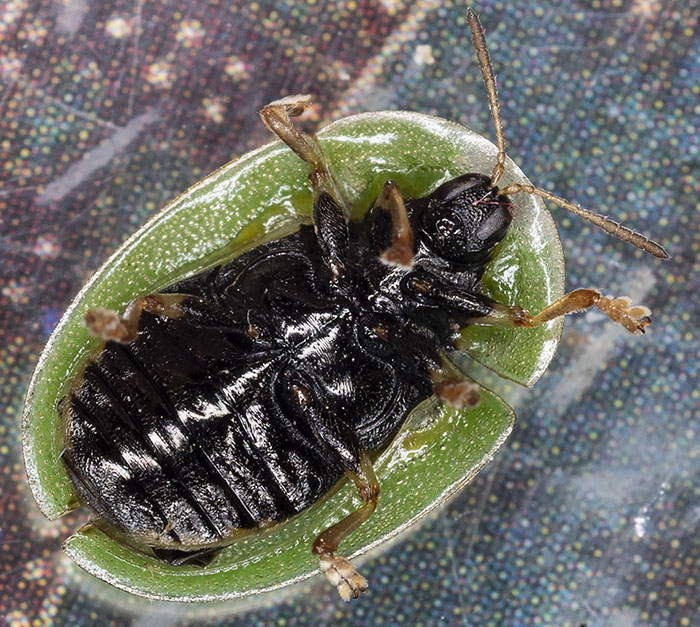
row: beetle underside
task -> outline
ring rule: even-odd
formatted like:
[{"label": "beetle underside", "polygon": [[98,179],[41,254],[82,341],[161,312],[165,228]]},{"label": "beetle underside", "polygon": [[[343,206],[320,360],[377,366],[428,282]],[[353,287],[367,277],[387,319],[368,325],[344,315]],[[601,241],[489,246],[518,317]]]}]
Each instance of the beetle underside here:
[{"label": "beetle underside", "polygon": [[349,224],[350,207],[316,138],[299,132],[290,121],[308,106],[308,97],[295,96],[272,103],[260,111],[265,124],[311,167],[310,179],[314,192],[313,225],[247,252],[227,264],[189,278],[161,292],[133,300],[123,315],[97,308],[87,313],[88,328],[107,342],[73,386],[61,409],[64,422],[65,464],[83,500],[118,531],[154,549],[160,557],[176,563],[232,543],[243,531],[265,527],[297,514],[319,500],[344,476],[353,481],[364,504],[318,536],[312,546],[322,569],[344,599],[359,596],[368,583],[338,552],[339,543],[368,519],[378,504],[379,488],[369,455],[387,446],[414,406],[432,394],[457,408],[478,403],[477,386],[462,376],[450,361],[461,329],[468,324],[531,327],[594,305],[633,332],[641,332],[649,322],[649,310],[587,288],[573,291],[532,317],[517,304],[497,303],[480,292],[480,279],[491,254],[506,233],[512,218],[509,194],[528,190],[521,186],[496,187],[506,152],[502,151],[492,177],[471,173],[446,182],[424,198],[404,200],[397,185],[388,180],[365,220]]}]

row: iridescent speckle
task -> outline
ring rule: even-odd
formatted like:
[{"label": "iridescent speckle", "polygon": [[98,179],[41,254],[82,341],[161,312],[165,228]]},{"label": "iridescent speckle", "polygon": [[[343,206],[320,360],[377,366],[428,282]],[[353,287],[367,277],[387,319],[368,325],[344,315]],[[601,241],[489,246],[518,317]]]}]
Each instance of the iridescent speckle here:
[{"label": "iridescent speckle", "polygon": [[159,61],[154,63],[153,63],[146,68],[146,75],[145,77],[147,81],[161,89],[166,89],[172,86],[175,78],[175,70],[172,64],[166,61]]},{"label": "iridescent speckle", "polygon": [[105,27],[107,33],[111,36],[117,39],[122,39],[132,34],[133,30],[131,20],[125,18],[119,15],[112,15],[107,21]]},{"label": "iridescent speckle", "polygon": [[175,40],[187,47],[192,47],[200,45],[205,34],[205,32],[199,20],[185,20],[181,22],[176,34]]},{"label": "iridescent speckle", "polygon": [[228,58],[224,66],[225,73],[237,80],[243,80],[249,78],[249,69],[252,69],[249,63],[248,66],[242,59],[235,55]]},{"label": "iridescent speckle", "polygon": [[219,123],[223,121],[225,108],[224,102],[218,98],[203,98],[202,104],[206,116],[215,122]]}]

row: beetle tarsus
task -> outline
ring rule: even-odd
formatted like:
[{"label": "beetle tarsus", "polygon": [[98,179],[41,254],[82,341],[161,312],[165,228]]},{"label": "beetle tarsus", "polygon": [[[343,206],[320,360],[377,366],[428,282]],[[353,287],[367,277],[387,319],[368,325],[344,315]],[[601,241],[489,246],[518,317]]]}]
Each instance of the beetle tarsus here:
[{"label": "beetle tarsus", "polygon": [[327,159],[322,148],[315,135],[306,134],[297,129],[292,121],[292,117],[298,117],[310,104],[310,95],[293,95],[272,102],[261,109],[259,113],[266,127],[276,135],[304,161],[312,167],[309,177],[317,199],[321,192],[327,192],[345,213],[349,213],[349,208],[337,182],[331,173]]},{"label": "beetle tarsus", "polygon": [[631,305],[631,299],[627,297],[602,296],[597,300],[596,305],[600,311],[604,313],[612,320],[622,325],[630,332],[634,334],[643,334],[645,331],[645,327],[651,323],[651,310],[645,306],[639,305]]},{"label": "beetle tarsus", "polygon": [[319,153],[319,147],[316,141],[310,136],[297,130],[290,118],[300,116],[310,104],[310,95],[293,95],[274,101],[265,106],[259,113],[266,127],[283,141],[301,158],[312,167],[315,172],[321,173],[325,171],[325,166],[323,158]]},{"label": "beetle tarsus", "polygon": [[95,337],[99,337],[106,341],[114,341],[125,344],[131,343],[136,339],[138,328],[133,326],[128,319],[120,317],[118,313],[101,307],[89,309],[85,316],[85,323],[90,334]]},{"label": "beetle tarsus", "polygon": [[595,305],[601,312],[606,314],[611,320],[620,324],[632,333],[637,334],[644,333],[645,329],[651,322],[651,311],[648,307],[641,305],[631,305],[631,299],[627,297],[604,296],[600,291],[588,288],[581,288],[568,293],[536,314],[531,315],[520,307],[509,307],[496,303],[494,307],[494,314],[492,318],[492,324],[497,321],[516,327],[536,327],[568,314],[584,311]]},{"label": "beetle tarsus", "polygon": [[359,472],[353,472],[346,469],[346,473],[354,482],[360,497],[365,502],[363,506],[353,512],[317,536],[313,543],[312,552],[320,557],[320,570],[325,573],[328,579],[337,589],[341,597],[347,602],[351,598],[357,598],[368,586],[366,579],[358,573],[348,560],[337,555],[336,551],[341,542],[368,519],[376,508],[380,488],[367,452],[362,451],[359,456]]},{"label": "beetle tarsus", "polygon": [[320,555],[320,569],[326,576],[329,582],[335,586],[340,596],[345,602],[349,602],[351,598],[359,598],[360,594],[364,592],[368,589],[368,582],[354,567],[351,562],[344,558],[333,553]]},{"label": "beetle tarsus", "polygon": [[472,408],[477,406],[480,400],[479,387],[476,383],[469,381],[453,379],[446,379],[433,382],[433,389],[436,395],[444,402],[451,407],[460,410],[468,407]]}]

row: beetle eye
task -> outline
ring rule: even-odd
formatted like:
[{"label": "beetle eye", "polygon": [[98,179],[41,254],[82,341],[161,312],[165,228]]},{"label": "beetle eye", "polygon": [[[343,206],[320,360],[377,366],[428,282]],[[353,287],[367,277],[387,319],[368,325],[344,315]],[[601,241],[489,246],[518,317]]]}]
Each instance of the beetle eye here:
[{"label": "beetle eye", "polygon": [[491,186],[490,178],[480,174],[467,174],[446,182],[426,198],[427,203],[419,220],[428,246],[441,257],[459,263],[469,263],[483,259],[490,251],[505,235],[512,219],[510,202],[506,196],[498,195]]},{"label": "beetle eye", "polygon": [[492,208],[475,233],[476,238],[484,242],[490,243],[494,245],[500,241],[505,235],[512,220],[512,215],[510,209],[510,202],[505,205],[498,202],[494,195],[491,201]]}]

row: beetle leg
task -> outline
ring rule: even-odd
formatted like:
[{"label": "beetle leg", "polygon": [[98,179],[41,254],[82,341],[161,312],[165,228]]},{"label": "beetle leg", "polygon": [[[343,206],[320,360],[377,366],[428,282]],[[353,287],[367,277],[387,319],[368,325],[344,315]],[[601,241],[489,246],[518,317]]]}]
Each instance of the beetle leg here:
[{"label": "beetle leg", "polygon": [[122,317],[117,312],[99,307],[88,310],[85,316],[85,323],[91,335],[101,338],[106,341],[110,340],[126,344],[133,342],[137,336],[141,314],[144,310],[157,315],[163,315],[174,318],[181,317],[184,313],[181,304],[190,295],[176,294],[166,294],[156,293],[135,299],[130,302]]},{"label": "beetle leg", "polygon": [[221,551],[220,547],[208,548],[192,551],[187,551],[172,549],[166,549],[153,547],[152,550],[156,557],[168,564],[175,566],[180,566],[184,564],[189,564],[204,567],[208,565],[217,555]]},{"label": "beetle leg", "polygon": [[487,320],[497,303],[488,297],[478,293],[456,287],[447,283],[439,277],[424,270],[414,270],[403,277],[401,286],[405,295],[422,304],[443,309],[462,317],[466,317],[470,322],[475,319],[482,320]]},{"label": "beetle leg", "polygon": [[310,179],[316,195],[324,191],[329,194],[344,211],[349,212],[349,208],[332,173],[327,159],[320,144],[315,136],[300,132],[294,125],[291,118],[301,115],[307,107],[311,104],[309,95],[296,95],[283,98],[266,105],[259,113],[266,127],[275,134],[295,152],[298,156],[312,167]]},{"label": "beetle leg", "polygon": [[363,450],[360,454],[360,467],[357,473],[346,469],[346,474],[353,480],[364,505],[318,535],[312,544],[312,552],[319,557],[321,570],[332,584],[336,586],[341,598],[346,601],[357,597],[368,588],[367,580],[360,574],[348,560],[338,555],[337,551],[340,543],[369,518],[376,508],[380,489],[370,459]]},{"label": "beetle leg", "polygon": [[317,382],[301,373],[288,371],[282,375],[296,407],[298,418],[306,421],[317,441],[343,469],[346,475],[353,480],[364,505],[318,535],[312,544],[312,552],[319,557],[321,570],[336,588],[343,599],[357,598],[368,586],[366,579],[358,573],[348,560],[337,554],[339,544],[370,517],[376,508],[380,488],[367,453],[361,448],[354,432],[335,416],[328,404],[319,402],[320,391]]},{"label": "beetle leg", "polygon": [[590,308],[594,305],[612,320],[622,325],[629,331],[636,334],[644,333],[645,327],[650,324],[651,311],[647,307],[639,305],[631,305],[631,300],[627,297],[621,297],[605,296],[596,289],[581,288],[568,293],[532,317],[528,312],[518,306],[512,307],[495,303],[493,313],[486,317],[470,321],[476,323],[522,327],[535,327],[566,314],[577,312]]},{"label": "beetle leg", "polygon": [[322,254],[324,262],[330,272],[332,284],[337,284],[343,276],[348,253],[348,246],[349,236],[347,223],[343,211],[331,195],[321,190],[314,202],[314,225],[317,238]]},{"label": "beetle leg", "polygon": [[349,213],[349,207],[336,180],[333,176],[327,159],[320,144],[315,136],[300,132],[294,125],[291,118],[300,115],[310,105],[310,95],[298,95],[284,98],[270,103],[260,111],[260,115],[267,128],[278,136],[301,158],[313,168],[309,176],[314,192],[313,216],[315,229],[325,263],[331,274],[331,282],[335,284],[342,278],[346,260],[349,236],[346,217]]},{"label": "beetle leg", "polygon": [[535,327],[562,316],[587,309],[594,305],[612,320],[622,325],[632,333],[643,333],[646,326],[650,324],[651,311],[647,307],[639,305],[631,305],[631,300],[626,297],[603,296],[598,290],[585,288],[575,290],[565,295],[533,316],[519,306],[510,306],[500,303],[480,294],[452,287],[441,282],[439,278],[425,272],[411,272],[403,278],[404,291],[420,302],[424,302],[434,306],[439,306],[466,317],[469,323],[491,326]]},{"label": "beetle leg", "polygon": [[479,385],[463,376],[457,376],[443,369],[431,372],[431,378],[434,392],[438,398],[451,407],[458,409],[463,409],[467,407],[474,407],[478,405],[480,399],[479,390]]},{"label": "beetle leg", "polygon": [[311,103],[311,97],[307,95],[293,95],[272,102],[265,106],[259,113],[264,123],[269,130],[274,133],[285,143],[301,158],[312,167],[314,171],[322,176],[328,173],[326,161],[319,144],[314,137],[299,131],[294,125],[290,118],[300,116]]},{"label": "beetle leg", "polygon": [[372,210],[378,209],[387,211],[391,215],[392,232],[391,246],[382,253],[381,260],[387,264],[409,268],[413,268],[413,254],[414,236],[405,207],[402,195],[396,181],[390,181],[385,182],[381,191],[373,206]]}]

